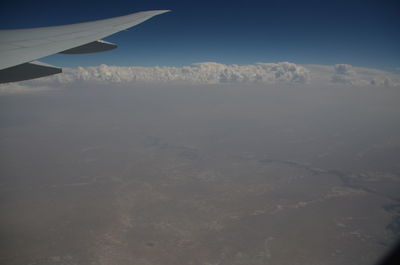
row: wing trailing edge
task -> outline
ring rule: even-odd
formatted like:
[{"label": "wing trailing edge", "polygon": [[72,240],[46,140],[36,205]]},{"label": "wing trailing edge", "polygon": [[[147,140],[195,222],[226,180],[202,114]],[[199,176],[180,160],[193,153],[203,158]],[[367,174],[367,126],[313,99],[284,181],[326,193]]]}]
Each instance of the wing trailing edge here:
[{"label": "wing trailing edge", "polygon": [[22,64],[5,69],[0,71],[0,83],[5,83],[22,81],[32,79],[43,77],[60,73],[62,72],[62,69],[40,62],[36,61]]},{"label": "wing trailing edge", "polygon": [[62,54],[78,54],[93,53],[107,51],[117,48],[117,45],[112,43],[101,40],[96,41],[73,48],[63,51],[59,52]]}]

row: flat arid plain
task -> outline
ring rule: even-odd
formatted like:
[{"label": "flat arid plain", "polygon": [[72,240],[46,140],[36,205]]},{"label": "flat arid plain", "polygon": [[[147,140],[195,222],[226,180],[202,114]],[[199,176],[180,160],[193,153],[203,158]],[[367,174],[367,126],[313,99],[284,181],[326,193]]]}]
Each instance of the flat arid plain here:
[{"label": "flat arid plain", "polygon": [[12,265],[81,264],[193,265],[324,264],[373,264],[388,250],[399,236],[400,204],[400,123],[399,92],[397,88],[356,87],[352,86],[323,87],[306,85],[228,85],[134,85],[82,85],[67,87],[35,93],[5,95],[0,97],[0,197],[0,263]]}]

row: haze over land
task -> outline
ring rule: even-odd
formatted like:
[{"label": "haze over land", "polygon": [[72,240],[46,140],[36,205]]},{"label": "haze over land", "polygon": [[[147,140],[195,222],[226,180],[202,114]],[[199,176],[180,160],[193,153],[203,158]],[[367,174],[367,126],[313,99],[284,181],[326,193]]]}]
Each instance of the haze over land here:
[{"label": "haze over land", "polygon": [[215,63],[202,63],[183,67],[124,67],[102,66],[66,70],[65,74],[39,80],[1,86],[0,107],[0,202],[1,220],[0,263],[15,265],[28,264],[249,264],[373,264],[393,243],[399,235],[400,166],[399,75],[382,71],[343,64],[333,66],[301,65],[290,63],[263,63],[251,65],[227,65]]}]

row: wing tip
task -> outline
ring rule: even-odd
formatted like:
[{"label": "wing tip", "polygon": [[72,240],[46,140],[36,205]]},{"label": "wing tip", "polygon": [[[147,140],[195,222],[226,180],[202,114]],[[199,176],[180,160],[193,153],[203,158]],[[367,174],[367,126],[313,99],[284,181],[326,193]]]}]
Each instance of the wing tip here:
[{"label": "wing tip", "polygon": [[153,10],[143,11],[139,13],[145,13],[150,14],[154,16],[170,12],[172,12],[172,10],[167,10],[168,9],[164,10]]}]

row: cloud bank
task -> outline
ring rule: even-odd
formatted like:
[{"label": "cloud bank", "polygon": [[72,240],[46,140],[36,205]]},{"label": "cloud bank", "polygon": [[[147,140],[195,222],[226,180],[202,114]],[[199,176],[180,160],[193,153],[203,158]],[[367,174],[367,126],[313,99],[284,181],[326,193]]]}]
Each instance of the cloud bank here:
[{"label": "cloud bank", "polygon": [[303,84],[325,86],[372,86],[391,87],[400,86],[400,75],[370,68],[354,67],[347,64],[339,64],[331,66],[321,65],[300,65],[288,62],[270,63],[259,63],[248,65],[229,65],[213,62],[205,62],[182,67],[162,66],[147,67],[133,66],[113,66],[103,65],[90,67],[64,68],[63,74],[17,83],[0,85],[0,94],[21,93],[26,93],[46,90],[46,86],[54,88],[63,85],[94,82],[98,84],[125,83],[156,83],[160,84],[167,83],[212,84],[243,84],[254,83],[263,85],[274,84]]},{"label": "cloud bank", "polygon": [[379,75],[379,71],[371,71],[371,69],[366,70],[362,71],[356,71],[351,65],[345,64],[336,64],[334,67],[334,74],[332,75],[331,82],[336,83],[355,85],[381,85],[387,87],[393,86],[393,83],[389,77],[384,75]]},{"label": "cloud bank", "polygon": [[68,69],[62,74],[50,78],[61,83],[66,83],[74,81],[90,81],[125,82],[153,82],[157,83],[172,82],[186,82],[198,84],[240,83],[275,83],[279,82],[300,83],[304,83],[308,82],[310,78],[308,70],[302,66],[287,62],[275,63],[259,63],[251,65],[228,65],[212,62],[207,62],[203,63],[197,63],[190,66],[176,67],[170,67],[166,66],[162,67],[137,67],[139,66],[124,67],[101,65],[97,67],[80,67],[76,69]]},{"label": "cloud bank", "polygon": [[362,67],[355,67],[351,65],[347,64],[337,64],[332,66],[314,65],[309,65],[305,67],[310,70],[312,77],[312,81],[317,81],[317,80],[326,84],[337,85],[364,86],[374,86],[393,87],[400,86],[400,75],[392,73],[387,72],[380,70]]}]

